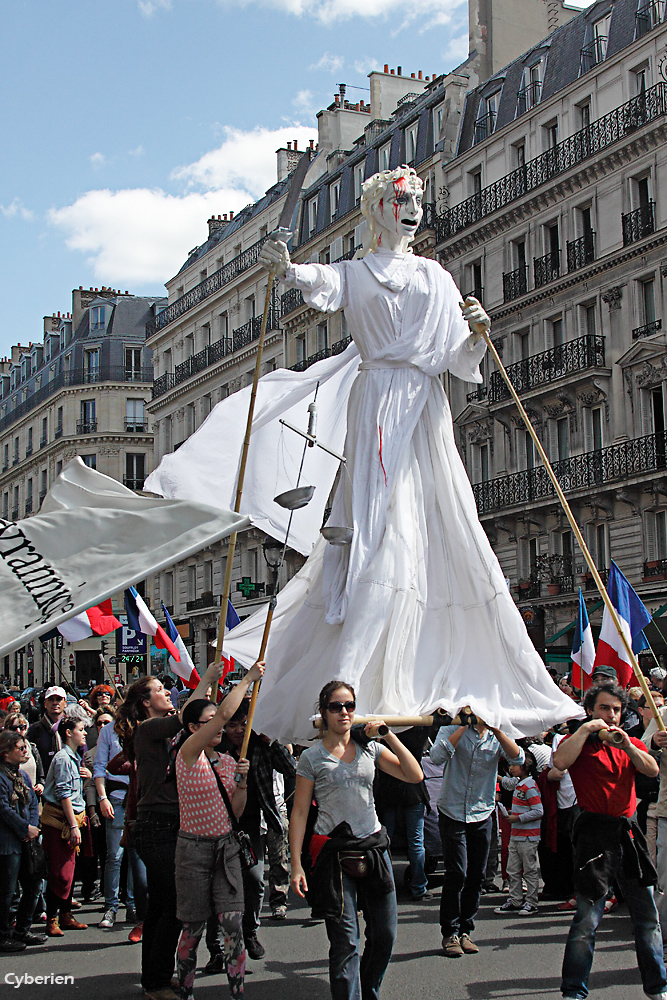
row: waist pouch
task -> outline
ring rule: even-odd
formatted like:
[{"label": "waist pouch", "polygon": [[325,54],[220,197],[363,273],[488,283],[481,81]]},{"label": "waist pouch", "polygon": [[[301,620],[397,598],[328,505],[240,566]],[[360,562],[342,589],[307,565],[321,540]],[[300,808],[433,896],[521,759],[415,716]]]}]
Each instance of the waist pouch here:
[{"label": "waist pouch", "polygon": [[339,862],[341,870],[350,877],[355,878],[363,878],[367,876],[370,867],[368,857],[366,852],[352,851],[341,851],[338,855]]}]

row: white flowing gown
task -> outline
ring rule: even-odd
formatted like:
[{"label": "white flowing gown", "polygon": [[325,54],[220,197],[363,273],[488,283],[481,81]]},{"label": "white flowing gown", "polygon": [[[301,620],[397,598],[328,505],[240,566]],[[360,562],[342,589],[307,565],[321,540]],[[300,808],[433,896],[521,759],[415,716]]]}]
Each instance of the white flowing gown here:
[{"label": "white flowing gown", "polygon": [[[342,679],[356,688],[357,714],[416,715],[442,708],[451,713],[468,704],[486,722],[514,736],[535,734],[582,712],[552,681],[530,639],[478,517],[471,487],[455,444],[448,402],[438,376],[447,370],[467,381],[481,382],[478,366],[485,349],[483,340],[473,347],[460,307],[461,296],[451,276],[435,260],[382,250],[360,260],[331,265],[291,265],[285,284],[302,289],[305,302],[324,313],[342,309],[362,361],[348,397],[346,449],[347,470],[340,476],[328,524],[354,528],[351,547],[332,546],[320,539],[303,567],[279,595],[253,729],[283,741],[304,742],[314,737],[311,719],[320,688],[331,679]],[[263,609],[235,628],[225,640],[225,651],[249,666],[256,657],[266,613]]]}]

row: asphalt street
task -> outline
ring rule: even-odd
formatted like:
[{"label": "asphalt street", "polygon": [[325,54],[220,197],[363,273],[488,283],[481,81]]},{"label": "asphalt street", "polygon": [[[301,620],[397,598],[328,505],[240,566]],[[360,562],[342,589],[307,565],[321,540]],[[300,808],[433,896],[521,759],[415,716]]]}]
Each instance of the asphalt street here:
[{"label": "asphalt street", "polygon": [[[381,1000],[407,1000],[412,997],[441,1000],[550,1000],[559,998],[560,963],[571,915],[558,912],[554,904],[541,903],[539,913],[533,917],[497,916],[492,912],[505,896],[484,896],[474,937],[480,948],[479,955],[447,960],[441,952],[438,919],[439,891],[432,900],[416,904],[399,892],[399,930],[394,955],[383,985]],[[71,1000],[76,996],[92,1000],[141,999],[139,980],[140,946],[127,942],[128,925],[119,921],[111,932],[92,927],[82,932],[71,931],[43,947],[31,948],[17,956],[0,955],[0,981],[4,996],[14,995],[21,1000]],[[258,936],[266,948],[266,959],[248,963],[246,994],[249,1000],[326,1000],[330,996],[327,975],[327,943],[324,924],[310,921],[308,907],[291,899],[287,920],[277,923],[265,918]],[[590,986],[592,1000],[639,1000],[643,995],[635,960],[631,924],[624,909],[605,916],[598,933],[595,961]],[[198,977],[195,986],[196,1000],[216,1000],[229,995],[225,976]],[[33,976],[74,975],[74,985],[15,985],[20,975]],[[93,925],[102,918],[98,905],[77,910],[77,917]],[[203,967],[208,955],[202,942],[198,959]],[[399,861],[395,866],[398,886],[403,865]]]}]

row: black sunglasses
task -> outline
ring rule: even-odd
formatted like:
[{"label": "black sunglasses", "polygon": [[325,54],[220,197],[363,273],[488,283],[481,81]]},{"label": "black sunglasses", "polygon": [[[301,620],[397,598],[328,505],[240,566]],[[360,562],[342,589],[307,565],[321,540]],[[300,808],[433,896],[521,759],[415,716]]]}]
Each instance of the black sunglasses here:
[{"label": "black sunglasses", "polygon": [[341,713],[344,709],[349,713],[353,713],[357,705],[355,701],[350,700],[345,702],[333,701],[329,702],[328,707],[328,711],[337,714]]},{"label": "black sunglasses", "polygon": [[28,727],[27,723],[26,725],[21,725],[8,727],[8,729],[15,732],[22,731],[27,731]]}]

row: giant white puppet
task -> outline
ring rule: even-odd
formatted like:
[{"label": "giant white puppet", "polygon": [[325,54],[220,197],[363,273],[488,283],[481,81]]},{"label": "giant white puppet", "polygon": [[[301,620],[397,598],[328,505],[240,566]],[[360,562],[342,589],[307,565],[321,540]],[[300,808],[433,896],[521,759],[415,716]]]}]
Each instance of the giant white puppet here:
[{"label": "giant white puppet", "polygon": [[[369,252],[362,258],[331,265],[291,264],[285,243],[266,242],[259,260],[281,276],[286,286],[300,289],[307,304],[323,312],[343,311],[358,354],[351,349],[345,445],[346,468],[338,480],[328,524],[355,529],[350,547],[329,545],[321,536],[303,567],[279,595],[267,653],[267,665],[253,727],[277,739],[303,741],[314,736],[309,720],[319,688],[335,677],[355,686],[359,714],[413,715],[443,708],[452,714],[466,704],[489,725],[502,727],[509,735],[534,734],[578,713],[576,707],[553,683],[531,642],[477,514],[473,493],[455,443],[449,405],[439,377],[446,370],[466,381],[480,382],[479,363],[486,348],[479,332],[490,320],[476,299],[462,311],[460,294],[450,274],[435,260],[414,255],[408,247],[421,219],[421,181],[411,168],[376,174],[364,183],[361,209],[369,224]],[[256,658],[265,618],[262,610],[238,626],[225,640],[225,651],[249,666]],[[164,491],[174,477],[159,472],[150,488]],[[252,494],[246,490],[243,510],[253,511]],[[332,425],[332,415],[322,413],[319,427]]]}]

